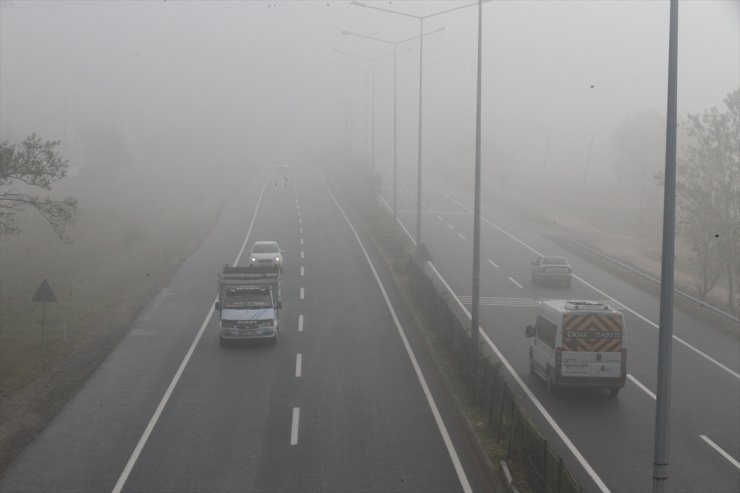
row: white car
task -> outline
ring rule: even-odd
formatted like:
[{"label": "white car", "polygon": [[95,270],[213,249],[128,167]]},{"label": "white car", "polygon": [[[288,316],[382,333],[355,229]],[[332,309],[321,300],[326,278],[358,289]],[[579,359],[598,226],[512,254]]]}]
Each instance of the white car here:
[{"label": "white car", "polygon": [[284,251],[280,249],[276,241],[256,241],[253,245],[249,255],[250,266],[255,267],[278,267],[282,272],[283,266],[283,259],[282,255]]},{"label": "white car", "polygon": [[532,262],[532,282],[536,284],[550,281],[564,284],[568,288],[571,284],[572,268],[565,257],[555,256],[545,256],[538,258],[536,262]]}]

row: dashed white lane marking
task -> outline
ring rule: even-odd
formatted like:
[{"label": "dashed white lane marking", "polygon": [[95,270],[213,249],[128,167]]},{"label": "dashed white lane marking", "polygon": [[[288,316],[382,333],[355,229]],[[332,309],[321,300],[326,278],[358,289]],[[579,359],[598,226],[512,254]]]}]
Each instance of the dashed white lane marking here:
[{"label": "dashed white lane marking", "polygon": [[465,236],[458,232],[457,234],[461,239],[466,240]]},{"label": "dashed white lane marking", "polygon": [[301,266],[300,276],[301,275],[303,278],[304,274],[304,266]]},{"label": "dashed white lane marking", "polygon": [[304,252],[302,249],[300,252],[300,258],[303,259],[304,257]]},{"label": "dashed white lane marking", "polygon": [[300,238],[300,245],[303,246],[304,244],[304,239],[302,238]]},{"label": "dashed white lane marking", "polygon": [[302,236],[303,232],[303,228],[301,228],[303,227],[299,228],[299,232]]},{"label": "dashed white lane marking", "polygon": [[654,400],[656,399],[656,394],[649,390],[643,383],[638,380],[632,375],[628,373],[627,378],[631,380],[635,385],[643,391]]},{"label": "dashed white lane marking", "polygon": [[302,225],[302,220],[299,216],[298,221],[299,225]]},{"label": "dashed white lane marking", "polygon": [[443,217],[441,215],[437,215],[437,217],[440,221],[444,221]]},{"label": "dashed white lane marking", "polygon": [[454,228],[450,223],[446,223],[446,225],[450,230],[454,230]]},{"label": "dashed white lane marking", "polygon": [[524,287],[514,279],[513,278],[509,276],[508,279],[519,288],[521,289]]},{"label": "dashed white lane marking", "polygon": [[304,321],[304,317],[303,315],[299,315],[298,322],[298,332],[302,332],[303,330]]},{"label": "dashed white lane marking", "polygon": [[299,422],[300,416],[300,407],[294,407],[292,417],[291,433],[290,444],[293,445],[297,445],[298,441]]},{"label": "dashed white lane marking", "polygon": [[700,438],[717,451],[721,455],[733,465],[738,469],[740,469],[740,462],[734,458],[705,435],[700,435]]},{"label": "dashed white lane marking", "polygon": [[488,258],[488,262],[495,268],[499,268],[499,267],[493,260],[489,259]]},{"label": "dashed white lane marking", "polygon": [[[701,356],[738,379],[740,379],[740,373],[736,372],[683,339],[673,334],[673,339]],[[629,307],[615,298],[607,294],[582,278],[574,274],[573,277],[610,300],[620,304],[623,308],[644,321],[656,329],[659,329],[658,324],[650,320]],[[540,257],[544,255],[537,250],[485,217],[481,216],[481,219],[488,224]],[[472,210],[448,194],[437,189],[436,191],[445,196],[465,209],[472,212]]]},{"label": "dashed white lane marking", "polygon": [[302,355],[303,354],[299,353],[296,356],[296,364],[295,377],[300,378],[302,374]]},{"label": "dashed white lane marking", "polygon": [[300,289],[300,299],[304,299],[304,289],[302,286]]}]

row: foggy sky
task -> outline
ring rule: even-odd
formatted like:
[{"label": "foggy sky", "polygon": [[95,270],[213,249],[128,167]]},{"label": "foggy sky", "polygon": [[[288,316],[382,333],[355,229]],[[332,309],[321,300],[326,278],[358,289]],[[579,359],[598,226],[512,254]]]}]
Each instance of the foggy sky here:
[{"label": "foggy sky", "polygon": [[[35,131],[47,139],[62,139],[71,161],[81,154],[75,143],[86,128],[109,127],[123,135],[133,156],[145,149],[180,141],[209,155],[209,147],[236,158],[264,162],[300,159],[308,150],[346,145],[348,110],[354,154],[365,154],[368,145],[361,134],[368,129],[365,113],[371,81],[368,62],[338,54],[335,48],[372,58],[391,54],[391,46],[341,35],[342,29],[391,40],[416,36],[420,27],[418,21],[333,1],[212,2],[184,1],[37,2],[0,0],[0,138],[14,140]],[[668,2],[503,1],[484,4],[483,91],[484,159],[540,159],[548,132],[562,159],[553,162],[582,161],[589,135],[595,134],[594,154],[606,160],[610,129],[631,112],[654,109],[665,112],[667,70]],[[425,20],[425,32],[444,27],[444,31],[424,38],[424,150],[428,160],[436,165],[471,166],[474,144],[476,7]],[[740,1],[681,1],[680,5],[679,52],[679,115],[721,105],[726,94],[740,86]],[[418,85],[418,42],[412,40],[400,48],[398,73],[399,156],[406,167],[415,162]],[[392,133],[392,63],[379,61],[375,76],[376,157],[380,166],[389,165]],[[373,2],[420,16],[455,6],[461,2]]]}]

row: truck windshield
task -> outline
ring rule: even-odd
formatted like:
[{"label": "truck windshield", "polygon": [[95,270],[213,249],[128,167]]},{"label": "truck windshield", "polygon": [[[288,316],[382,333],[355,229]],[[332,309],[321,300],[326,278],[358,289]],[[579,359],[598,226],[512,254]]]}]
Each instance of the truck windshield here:
[{"label": "truck windshield", "polygon": [[272,308],[272,300],[269,292],[240,292],[227,292],[222,306],[227,309],[263,308]]}]

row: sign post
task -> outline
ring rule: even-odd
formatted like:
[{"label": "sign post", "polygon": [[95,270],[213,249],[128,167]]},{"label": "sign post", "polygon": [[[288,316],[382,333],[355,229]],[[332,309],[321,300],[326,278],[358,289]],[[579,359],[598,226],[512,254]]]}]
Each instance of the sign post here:
[{"label": "sign post", "polygon": [[42,333],[42,356],[45,361],[46,348],[45,325],[45,306],[46,302],[56,302],[57,300],[46,279],[44,279],[37,290],[31,301],[42,303],[42,317],[41,321]]}]

